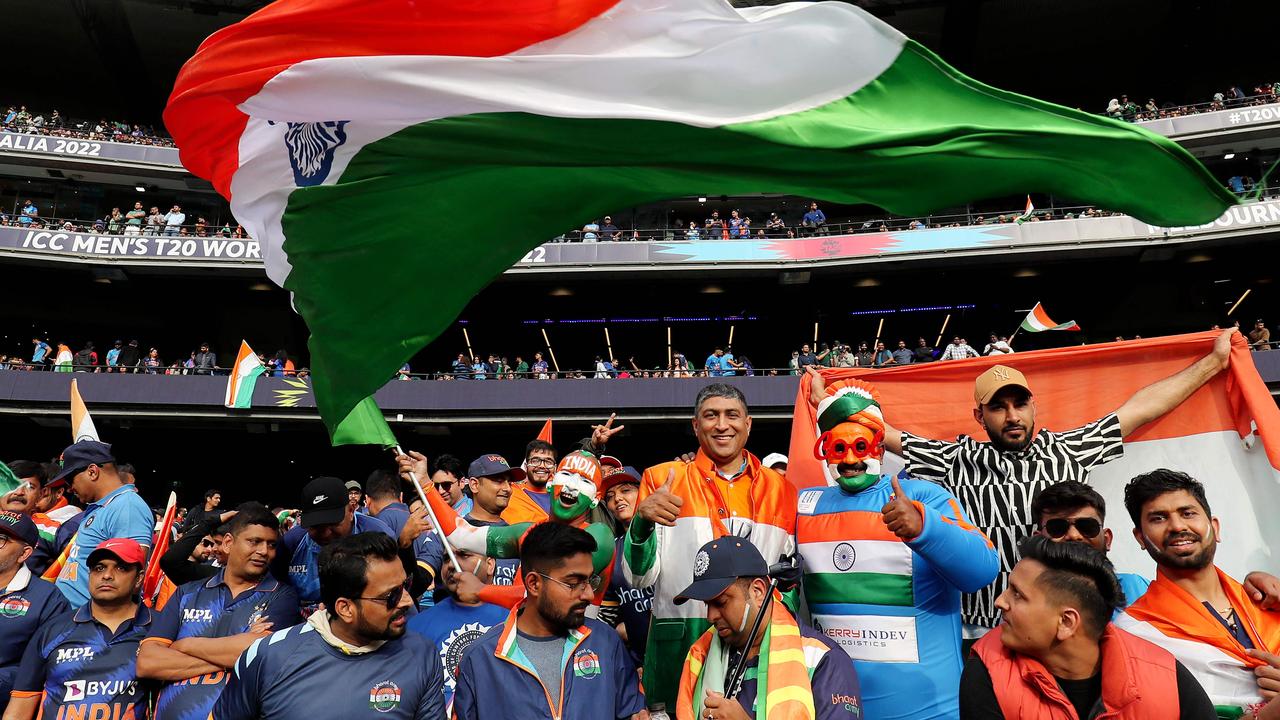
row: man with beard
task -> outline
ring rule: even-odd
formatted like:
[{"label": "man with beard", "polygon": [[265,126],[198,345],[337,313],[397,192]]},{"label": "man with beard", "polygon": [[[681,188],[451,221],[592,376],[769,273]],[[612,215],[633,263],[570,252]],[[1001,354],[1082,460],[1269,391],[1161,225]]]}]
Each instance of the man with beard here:
[{"label": "man with beard", "polygon": [[38,531],[31,518],[19,513],[0,510],[0,713],[7,703],[22,654],[35,632],[54,618],[70,610],[70,606],[53,584],[35,576],[24,564],[33,551],[38,539]]},{"label": "man with beard", "polygon": [[1184,473],[1159,468],[1134,478],[1125,487],[1125,505],[1134,523],[1133,536],[1157,564],[1156,577],[1144,595],[1127,608],[1115,625],[1166,648],[1196,677],[1215,705],[1242,708],[1246,717],[1261,709],[1264,698],[1273,697],[1277,688],[1272,665],[1280,648],[1280,613],[1264,611],[1249,599],[1243,586],[1213,564],[1220,537],[1219,519],[1212,516],[1203,485]]},{"label": "man with beard", "polygon": [[[333,477],[320,477],[312,480],[303,487],[300,505],[302,509],[300,525],[287,532],[273,562],[273,574],[279,578],[287,578],[297,592],[304,617],[314,611],[322,599],[318,558],[326,546],[343,538],[367,532],[383,533],[394,541],[400,540],[386,524],[374,518],[352,510],[344,481]],[[408,542],[400,541],[402,563],[412,582],[410,589],[414,598],[421,595],[431,583],[432,574],[418,565],[411,537]]]},{"label": "man with beard", "polygon": [[993,599],[1001,593],[1016,555],[1017,541],[1036,530],[1029,504],[1035,493],[1052,484],[1066,480],[1087,482],[1091,469],[1123,456],[1123,438],[1170,411],[1228,366],[1232,329],[1221,333],[1208,354],[1185,369],[1136,392],[1114,412],[1082,427],[1061,432],[1036,427],[1037,404],[1026,376],[1012,367],[997,364],[982,372],[975,381],[973,418],[986,432],[991,442],[981,442],[965,435],[952,442],[923,438],[885,424],[885,448],[904,458],[908,475],[941,483],[958,498],[976,526],[994,543],[1002,559],[1001,573],[994,584],[963,598],[966,637],[976,638],[999,622]]},{"label": "man with beard", "polygon": [[39,709],[41,718],[125,718],[146,719],[149,687],[136,676],[136,657],[141,639],[145,637],[153,618],[151,610],[136,599],[142,584],[147,550],[130,538],[110,538],[92,549],[83,561],[89,600],[73,613],[65,613],[40,628],[25,649],[4,720],[33,720]]},{"label": "man with beard", "polygon": [[601,622],[585,617],[593,594],[593,555],[598,547],[595,539],[585,531],[563,523],[545,522],[531,528],[521,549],[521,567],[528,597],[508,615],[506,622],[492,629],[467,651],[460,666],[454,703],[454,717],[458,720],[626,719],[643,717],[645,705],[634,664],[616,632]]},{"label": "man with beard", "polygon": [[960,690],[960,720],[1002,720],[1009,718],[1158,718],[1162,720],[1214,720],[1216,711],[1195,677],[1173,655],[1149,641],[1124,631],[1109,621],[1123,597],[1110,563],[1103,554],[1081,543],[1055,543],[1042,536],[1031,536],[1019,544],[1020,557],[997,604],[1002,614],[1002,624],[977,642],[964,670]]},{"label": "man with beard", "polygon": [[157,699],[155,713],[157,720],[206,718],[226,682],[226,672],[250,644],[273,631],[294,625],[298,620],[298,596],[291,586],[278,581],[268,573],[280,536],[278,522],[268,509],[257,503],[242,504],[228,524],[227,533],[219,539],[226,549],[227,564],[206,580],[196,580],[180,586],[168,600],[139,649],[138,676],[165,681]]},{"label": "man with beard", "polygon": [[752,425],[744,394],[735,387],[717,382],[701,388],[695,400],[691,425],[700,447],[693,461],[675,461],[654,466],[644,471],[636,513],[626,536],[623,567],[633,588],[655,588],[644,675],[646,693],[653,707],[674,708],[681,669],[672,659],[686,656],[690,646],[709,627],[704,607],[699,601],[677,606],[673,599],[692,580],[694,568],[692,549],[723,536],[736,536],[750,541],[770,563],[795,554],[796,488],[777,472],[761,465],[759,459],[745,449]]},{"label": "man with beard", "polygon": [[407,618],[414,604],[396,541],[381,532],[367,532],[336,539],[325,546],[319,557],[319,589],[324,608],[313,613],[306,622],[257,640],[237,659],[231,676],[208,717],[217,720],[257,720],[264,717],[291,720],[370,717],[372,709],[379,717],[441,720],[445,717],[442,691],[443,679],[439,658],[426,640],[416,633],[406,634]]},{"label": "man with beard", "polygon": [[546,487],[554,474],[557,463],[557,456],[554,446],[544,440],[536,439],[528,443],[524,458],[524,467],[526,472],[525,483],[513,485],[509,503],[501,513],[502,519],[512,525],[522,522],[542,522],[548,518],[550,511],[550,496]]},{"label": "man with beard", "polygon": [[[493,627],[506,619],[509,610],[501,606],[479,600],[465,600],[458,595],[458,575],[450,561],[441,566],[441,582],[450,595],[431,608],[409,619],[407,629],[423,636],[438,649],[444,675],[444,700],[447,712],[451,712],[458,668],[465,650]],[[453,552],[460,565],[481,583],[490,583],[496,566],[495,559],[458,548]]]},{"label": "man with beard", "polygon": [[958,684],[962,670],[960,605],[962,593],[980,589],[995,579],[1000,563],[992,544],[967,519],[954,496],[934,483],[882,474],[884,423],[878,396],[873,386],[858,379],[827,385],[823,395],[810,398],[816,409],[819,441],[814,453],[823,461],[826,477],[834,486],[800,491],[795,539],[803,561],[805,598],[815,627],[855,662],[866,716],[886,720],[905,718],[956,718],[959,709]]},{"label": "man with beard", "polygon": [[[1038,524],[1037,533],[1055,542],[1077,542],[1089,545],[1103,554],[1108,553],[1113,539],[1112,531],[1105,527],[1105,500],[1093,487],[1077,481],[1064,481],[1040,491],[1032,500],[1032,514]],[[1246,576],[1244,586],[1250,598],[1265,610],[1280,610],[1280,580],[1266,573],[1255,571]],[[1116,573],[1127,605],[1133,603],[1145,593],[1151,581],[1136,573]],[[1123,608],[1116,611],[1118,617]]]}]

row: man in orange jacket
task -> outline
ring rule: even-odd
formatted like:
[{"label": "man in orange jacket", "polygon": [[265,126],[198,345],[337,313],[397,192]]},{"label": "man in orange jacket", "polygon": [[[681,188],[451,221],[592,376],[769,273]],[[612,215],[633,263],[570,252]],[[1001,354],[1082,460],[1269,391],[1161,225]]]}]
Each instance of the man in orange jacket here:
[{"label": "man in orange jacket", "polygon": [[1001,625],[978,641],[960,679],[960,720],[1002,720],[1013,716],[1027,720],[1087,720],[1093,718],[1159,720],[1214,720],[1216,710],[1197,680],[1168,651],[1117,628],[1109,620],[1124,598],[1111,564],[1102,553],[1081,543],[1057,543],[1038,535],[1021,541],[1020,558],[996,604],[1002,615]]},{"label": "man in orange jacket", "polygon": [[675,596],[692,582],[698,567],[694,549],[728,534],[750,541],[770,565],[796,552],[794,536],[797,511],[797,490],[780,473],[761,465],[760,460],[745,449],[752,425],[744,395],[735,386],[715,382],[702,388],[695,401],[692,425],[700,447],[693,462],[668,462],[649,468],[643,475],[636,512],[623,543],[623,567],[628,581],[636,588],[655,588],[644,672],[645,693],[651,710],[663,706],[668,714],[675,708],[682,662],[692,645],[709,626],[704,603],[695,601],[676,606]]}]

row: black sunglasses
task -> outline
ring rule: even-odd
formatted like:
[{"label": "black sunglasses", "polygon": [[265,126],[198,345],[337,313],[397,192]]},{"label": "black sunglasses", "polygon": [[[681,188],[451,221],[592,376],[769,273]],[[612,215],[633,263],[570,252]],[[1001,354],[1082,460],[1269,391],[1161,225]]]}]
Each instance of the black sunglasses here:
[{"label": "black sunglasses", "polygon": [[378,601],[384,603],[388,611],[394,610],[399,604],[404,594],[409,591],[411,584],[411,580],[407,579],[404,584],[392,590],[384,596],[368,597],[358,597],[353,599]]},{"label": "black sunglasses", "polygon": [[1073,525],[1081,536],[1090,539],[1097,537],[1102,529],[1102,524],[1098,519],[1087,517],[1073,519],[1063,518],[1054,518],[1047,521],[1043,525],[1045,533],[1054,540],[1066,535]]}]

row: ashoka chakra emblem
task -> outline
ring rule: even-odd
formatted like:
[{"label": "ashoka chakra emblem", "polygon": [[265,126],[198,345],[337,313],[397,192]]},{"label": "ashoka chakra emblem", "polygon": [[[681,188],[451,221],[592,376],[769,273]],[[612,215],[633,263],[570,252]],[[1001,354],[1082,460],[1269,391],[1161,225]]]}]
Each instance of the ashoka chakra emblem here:
[{"label": "ashoka chakra emblem", "polygon": [[709,554],[705,551],[699,551],[695,557],[694,570],[694,577],[700,577],[707,571],[709,564]]},{"label": "ashoka chakra emblem", "polygon": [[833,554],[833,561],[836,568],[841,571],[847,571],[853,567],[856,559],[856,552],[854,547],[850,543],[842,542],[835,547]]}]

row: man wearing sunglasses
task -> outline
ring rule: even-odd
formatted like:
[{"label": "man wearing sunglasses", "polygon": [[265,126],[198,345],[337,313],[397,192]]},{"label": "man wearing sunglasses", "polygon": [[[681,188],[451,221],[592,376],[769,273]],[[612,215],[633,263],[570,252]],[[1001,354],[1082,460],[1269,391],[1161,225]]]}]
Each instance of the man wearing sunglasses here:
[{"label": "man wearing sunglasses", "polygon": [[[521,546],[521,567],[527,598],[510,612],[506,622],[490,631],[468,649],[460,665],[454,702],[454,717],[458,720],[540,720],[554,718],[569,720],[639,718],[646,708],[636,669],[618,634],[610,627],[585,615],[595,592],[592,582],[596,541],[587,531],[559,522],[543,522],[532,527]],[[492,692],[500,687],[502,697],[520,699],[505,703]]]},{"label": "man wearing sunglasses", "polygon": [[[1037,519],[1037,533],[1055,542],[1078,542],[1086,544],[1105,554],[1109,552],[1113,537],[1112,531],[1105,527],[1106,508],[1104,498],[1090,486],[1078,481],[1066,481],[1047,487],[1033,497],[1031,505],[1033,517]],[[1280,580],[1264,572],[1255,571],[1246,576],[1243,586],[1251,599],[1262,608],[1280,608]],[[1115,573],[1121,588],[1125,592],[1124,605],[1116,612],[1118,616],[1125,606],[1132,604],[1144,595],[1151,581],[1143,576],[1132,573]]]},{"label": "man wearing sunglasses", "polygon": [[407,589],[409,583],[396,541],[380,531],[349,535],[326,544],[319,556],[319,593],[324,606],[304,623],[257,640],[237,659],[231,676],[208,717],[215,720],[255,720],[264,717],[292,720],[369,717],[372,711],[388,719],[444,720],[442,668],[434,648],[420,635],[405,632],[413,601]]}]

